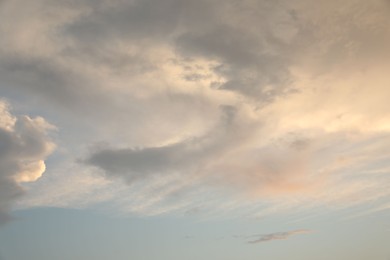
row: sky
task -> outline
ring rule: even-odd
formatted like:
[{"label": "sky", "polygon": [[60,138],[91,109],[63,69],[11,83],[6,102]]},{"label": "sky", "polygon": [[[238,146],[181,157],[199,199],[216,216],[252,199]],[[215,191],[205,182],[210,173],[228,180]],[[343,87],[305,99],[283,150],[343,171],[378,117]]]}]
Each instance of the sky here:
[{"label": "sky", "polygon": [[390,259],[390,56],[390,0],[319,0],[55,0],[0,0],[0,155],[0,260],[93,260],[113,259],[162,260],[255,260],[264,259],[287,260],[343,260]]}]

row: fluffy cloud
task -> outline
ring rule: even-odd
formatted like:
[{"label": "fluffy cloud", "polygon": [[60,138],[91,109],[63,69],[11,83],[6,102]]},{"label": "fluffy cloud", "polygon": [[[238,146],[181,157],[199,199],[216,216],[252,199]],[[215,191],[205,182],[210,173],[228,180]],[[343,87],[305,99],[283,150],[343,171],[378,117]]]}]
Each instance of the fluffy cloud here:
[{"label": "fluffy cloud", "polygon": [[12,204],[17,198],[23,194],[23,190],[19,183],[26,182],[33,182],[40,178],[45,170],[45,165],[43,160],[52,152],[54,145],[47,137],[47,131],[53,127],[42,118],[31,118],[27,116],[21,116],[17,117],[10,114],[8,104],[2,100],[0,102],[0,116],[1,120],[0,127],[0,195],[0,224],[9,219],[8,212]]}]

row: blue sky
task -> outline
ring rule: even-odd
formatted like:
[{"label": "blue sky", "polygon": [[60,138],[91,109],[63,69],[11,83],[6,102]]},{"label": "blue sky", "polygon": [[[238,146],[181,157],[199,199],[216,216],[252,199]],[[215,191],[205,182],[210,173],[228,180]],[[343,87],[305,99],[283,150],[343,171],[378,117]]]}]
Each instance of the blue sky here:
[{"label": "blue sky", "polygon": [[0,65],[0,260],[47,259],[287,259],[390,259],[388,244],[390,233],[389,211],[390,207],[390,77],[390,3],[384,0],[309,1],[303,0],[235,0],[192,1],[170,0],[33,0],[0,0]]},{"label": "blue sky", "polygon": [[[287,240],[276,240],[254,244],[247,243],[255,232],[264,233],[301,227],[302,223],[289,223],[280,218],[275,218],[261,221],[251,220],[232,219],[228,220],[224,219],[201,221],[191,218],[163,217],[111,217],[92,210],[36,209],[25,211],[17,212],[18,220],[3,228],[0,237],[3,259],[95,259],[105,259],[113,257],[120,260],[129,258],[144,259],[180,259],[184,258],[191,259],[260,259],[266,258],[283,259],[327,259],[331,255],[333,259],[388,259],[387,241],[389,237],[388,214],[381,214],[364,219],[340,220],[339,215],[322,217],[305,221],[304,226],[314,229],[311,233],[294,236]],[[372,223],[367,226],[367,220]]]}]

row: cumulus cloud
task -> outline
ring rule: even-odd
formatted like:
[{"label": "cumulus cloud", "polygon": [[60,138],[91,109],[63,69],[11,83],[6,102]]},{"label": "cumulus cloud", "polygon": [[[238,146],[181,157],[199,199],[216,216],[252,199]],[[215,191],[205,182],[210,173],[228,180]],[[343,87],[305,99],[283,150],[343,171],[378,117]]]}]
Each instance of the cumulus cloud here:
[{"label": "cumulus cloud", "polygon": [[295,230],[284,232],[271,233],[269,234],[260,235],[259,238],[252,240],[248,241],[248,243],[253,244],[261,243],[263,242],[267,242],[275,240],[284,240],[288,239],[292,236],[300,234],[304,234],[312,232],[310,231],[312,230],[302,229],[298,229],[300,230]]},{"label": "cumulus cloud", "polygon": [[[358,0],[315,2],[300,0],[255,1],[251,0],[181,1],[177,0],[93,1],[89,0],[31,1],[2,1],[0,13],[0,33],[7,36],[0,39],[0,94],[20,98],[26,107],[45,111],[67,130],[61,133],[64,149],[72,156],[83,159],[83,163],[99,169],[107,179],[122,180],[131,185],[126,187],[131,196],[125,192],[114,199],[127,196],[136,199],[119,204],[134,205],[133,210],[161,212],[182,207],[214,208],[196,204],[213,197],[213,191],[246,196],[247,204],[279,199],[280,208],[299,204],[312,205],[319,203],[353,205],[389,195],[385,174],[388,158],[389,109],[388,105],[390,26],[388,3],[381,0],[366,1]],[[33,161],[18,164],[21,168],[12,174],[14,181],[34,181],[44,170],[44,158],[48,152]],[[4,129],[21,129],[40,120],[4,115]],[[231,203],[216,202],[223,208],[240,207],[233,198]],[[103,143],[83,154],[84,147],[96,142]],[[57,184],[61,185],[63,178],[58,176]],[[383,174],[367,174],[375,170]]]},{"label": "cumulus cloud", "polygon": [[2,119],[0,125],[0,210],[0,224],[8,220],[10,217],[8,213],[16,199],[20,197],[25,192],[20,184],[21,182],[33,182],[40,178],[45,170],[44,159],[52,152],[54,145],[49,139],[46,132],[54,127],[49,124],[42,117],[32,118],[25,116],[15,116],[10,113],[8,104],[4,100],[0,100],[0,118]]}]

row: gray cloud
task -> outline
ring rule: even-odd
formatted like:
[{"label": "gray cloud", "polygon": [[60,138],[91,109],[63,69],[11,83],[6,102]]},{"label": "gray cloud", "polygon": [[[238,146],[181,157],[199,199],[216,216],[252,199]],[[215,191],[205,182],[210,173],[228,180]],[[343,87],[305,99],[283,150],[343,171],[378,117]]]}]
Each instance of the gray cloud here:
[{"label": "gray cloud", "polygon": [[[213,68],[215,72],[225,78],[226,82],[216,87],[233,91],[252,97],[256,97],[257,102],[266,101],[275,96],[279,95],[288,89],[288,84],[293,80],[288,70],[291,62],[290,56],[286,51],[287,45],[271,34],[275,27],[262,27],[261,24],[275,22],[277,27],[279,17],[276,15],[276,21],[272,21],[274,17],[269,16],[268,12],[273,13],[273,10],[259,8],[255,9],[257,13],[253,11],[251,3],[243,1],[243,4],[235,9],[230,3],[225,5],[229,8],[216,9],[214,15],[227,21],[246,19],[248,23],[242,27],[230,22],[210,24],[200,28],[181,33],[176,40],[176,45],[181,54],[188,57],[205,57],[215,59],[219,61],[220,65]],[[254,23],[260,25],[256,30],[253,27]],[[282,10],[287,13],[290,10]]]},{"label": "gray cloud", "polygon": [[124,2],[115,1],[110,5],[89,5],[90,11],[88,14],[82,16],[65,28],[64,32],[76,41],[83,43],[103,44],[106,42],[111,42],[120,39],[140,40],[144,38],[149,39],[160,39],[172,33],[178,24],[178,20],[183,8],[186,4],[176,0],[172,0],[156,1],[152,0]]},{"label": "gray cloud", "polygon": [[23,57],[2,55],[3,57],[1,64],[2,85],[11,86],[15,88],[21,88],[23,92],[29,93],[32,95],[39,93],[43,94],[51,100],[64,106],[68,102],[79,105],[81,101],[80,93],[81,89],[77,87],[76,81],[83,81],[81,77],[80,77],[72,71],[66,68],[62,68],[52,61],[46,59],[38,58],[23,59]]},{"label": "gray cloud", "polygon": [[24,192],[19,183],[24,182],[34,181],[40,177],[45,170],[45,165],[43,161],[51,152],[55,146],[48,138],[46,132],[51,126],[42,118],[30,118],[26,116],[15,117],[9,113],[8,106],[4,101],[0,101],[0,117],[1,121],[0,126],[0,225],[10,219],[9,211],[12,205]]},{"label": "gray cloud", "polygon": [[90,155],[83,161],[90,165],[95,166],[103,170],[106,176],[112,176],[121,178],[131,183],[151,178],[157,176],[168,176],[174,173],[181,178],[191,180],[195,183],[188,183],[182,187],[178,187],[175,191],[192,189],[199,177],[204,185],[211,185],[215,187],[222,187],[232,190],[238,190],[249,195],[288,193],[300,192],[310,188],[316,184],[311,182],[307,179],[307,171],[304,159],[309,141],[301,141],[298,136],[286,141],[281,140],[281,147],[267,146],[260,148],[253,148],[251,144],[259,129],[259,125],[246,121],[244,112],[235,107],[226,106],[221,108],[222,113],[218,124],[204,135],[187,139],[171,144],[161,146],[134,148],[108,148],[103,146],[99,149],[90,151]]},{"label": "gray cloud", "polygon": [[[266,100],[271,91],[263,91],[265,87],[275,86],[272,96],[279,93],[278,86],[286,85],[290,77],[288,71],[285,51],[278,42],[277,37],[271,37],[265,26],[254,31],[253,24],[264,24],[276,19],[277,24],[284,21],[280,21],[285,15],[273,17],[274,7],[245,1],[236,8],[234,1],[185,1],[168,0],[160,1],[149,0],[128,2],[116,1],[109,3],[105,1],[87,2],[62,1],[56,6],[41,0],[23,6],[20,1],[4,3],[4,12],[13,13],[20,16],[20,20],[9,28],[0,28],[8,37],[2,41],[0,70],[4,86],[9,91],[25,91],[42,98],[43,102],[61,103],[65,109],[67,103],[73,103],[80,110],[104,112],[98,104],[103,103],[116,109],[115,98],[103,91],[108,87],[101,84],[101,70],[110,71],[108,76],[115,77],[134,74],[141,75],[146,72],[156,70],[159,65],[148,56],[149,52],[167,45],[182,58],[195,59],[201,57],[214,58],[221,64],[214,68],[214,72],[228,79],[219,88],[233,90],[251,96],[255,94],[260,100],[263,95]],[[30,44],[18,41],[26,35],[31,35]],[[233,22],[244,18],[248,20],[238,27]],[[34,21],[34,27],[30,26],[28,32],[24,29],[29,22]],[[8,16],[3,15],[3,24],[7,23]],[[52,14],[45,18],[39,12]],[[135,53],[126,48],[137,47]],[[272,46],[277,51],[270,51],[267,46]],[[253,13],[253,4],[256,8]]]},{"label": "gray cloud", "polygon": [[161,147],[155,147],[135,149],[104,149],[93,154],[87,161],[89,163],[97,166],[103,169],[108,173],[129,175],[129,177],[144,177],[150,175],[150,174],[163,173],[169,170],[180,167],[180,163],[186,163],[189,151],[188,144],[184,143],[177,144]]},{"label": "gray cloud", "polygon": [[[179,1],[175,0],[119,1],[77,1],[65,0],[53,5],[42,0],[25,4],[21,1],[5,1],[1,23],[12,25],[0,27],[1,33],[7,35],[0,43],[0,74],[2,78],[2,93],[28,93],[61,112],[68,110],[81,116],[83,112],[97,121],[112,120],[111,113],[122,113],[118,122],[128,115],[133,116],[135,108],[127,106],[134,101],[134,95],[119,93],[131,101],[124,104],[112,90],[112,79],[126,82],[125,89],[139,89],[156,82],[145,83],[145,78],[162,77],[148,74],[157,71],[167,64],[167,59],[157,60],[153,52],[165,48],[175,53],[175,59],[184,61],[206,59],[216,61],[208,70],[223,78],[221,82],[210,80],[209,86],[216,89],[233,91],[252,99],[261,104],[294,91],[293,83],[295,78],[290,69],[308,59],[317,61],[315,68],[319,73],[352,57],[362,57],[376,49],[385,48],[371,48],[384,41],[379,39],[385,29],[378,26],[380,20],[349,19],[349,6],[360,11],[369,4],[362,5],[359,1],[347,1],[338,7],[335,2],[313,10],[331,14],[336,6],[342,14],[332,16],[335,20],[326,19],[322,13],[313,18],[312,6],[305,1],[240,1]],[[194,73],[183,77],[196,82],[200,80],[199,74]],[[344,27],[339,30],[335,23],[344,23]],[[16,16],[19,23],[9,23]],[[144,82],[139,82],[136,77],[142,78]],[[185,61],[180,67],[188,66]],[[323,27],[317,26],[324,21]]]},{"label": "gray cloud", "polygon": [[248,241],[247,243],[254,244],[276,240],[285,240],[291,237],[292,236],[300,234],[304,234],[312,232],[311,230],[303,229],[297,229],[299,230],[295,230],[284,232],[279,232],[261,235],[256,239]]},{"label": "gray cloud", "polygon": [[[380,12],[378,3],[368,4],[361,1],[345,1],[341,4],[334,2],[315,8],[307,1],[258,1],[246,0],[239,3],[235,1],[180,1],[176,0],[118,1],[75,1],[65,0],[53,5],[41,0],[26,5],[19,1],[4,1],[4,11],[17,16],[20,20],[11,27],[0,28],[8,37],[3,39],[1,56],[5,56],[0,65],[8,84],[10,88],[20,87],[27,91],[23,77],[29,82],[33,79],[38,82],[31,84],[32,93],[75,102],[76,92],[85,99],[92,95],[92,100],[112,102],[102,90],[98,80],[89,77],[86,69],[96,68],[109,70],[117,76],[119,72],[127,74],[138,73],[157,69],[160,65],[149,59],[148,52],[166,45],[181,58],[194,59],[201,57],[218,60],[219,64],[213,71],[227,79],[225,83],[217,84],[218,88],[231,90],[261,100],[268,100],[289,91],[294,78],[290,68],[300,62],[304,53],[311,55],[313,59],[322,58],[317,69],[321,71],[330,66],[336,66],[344,59],[374,52],[372,47],[388,40],[380,41],[381,32],[385,32],[388,21],[367,15],[368,19],[360,19],[356,14],[349,19],[354,10],[361,14],[364,9],[372,10],[372,15]],[[333,13],[334,7],[341,11],[331,19],[324,17],[329,13]],[[21,44],[20,38],[31,34],[32,41]],[[34,27],[30,26],[28,34],[23,27],[33,20]],[[6,77],[9,72],[14,70],[20,77]],[[123,47],[138,47],[136,54]],[[3,24],[8,24],[9,15],[4,15],[2,19]],[[333,25],[343,23],[343,27]],[[31,62],[40,66],[30,66]],[[43,13],[50,14],[47,18]],[[323,22],[323,26],[317,25]]]},{"label": "gray cloud", "polygon": [[188,139],[168,145],[152,147],[115,149],[105,148],[95,151],[91,151],[91,155],[84,162],[99,167],[105,171],[107,175],[112,175],[121,176],[130,181],[135,179],[148,177],[149,175],[177,172],[184,172],[184,174],[188,174],[205,170],[207,167],[207,162],[211,157],[224,155],[226,147],[233,147],[237,142],[244,141],[246,137],[235,138],[234,129],[237,129],[236,115],[237,111],[232,107],[221,107],[222,115],[219,122],[216,127],[202,136]]}]

